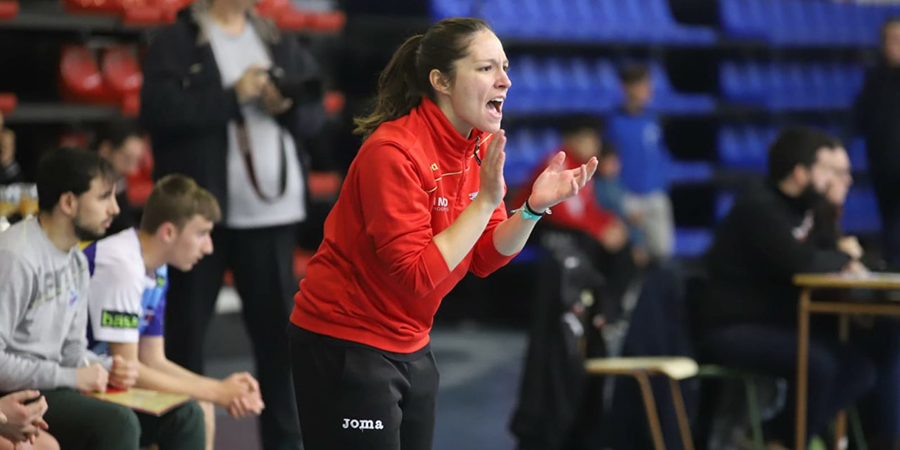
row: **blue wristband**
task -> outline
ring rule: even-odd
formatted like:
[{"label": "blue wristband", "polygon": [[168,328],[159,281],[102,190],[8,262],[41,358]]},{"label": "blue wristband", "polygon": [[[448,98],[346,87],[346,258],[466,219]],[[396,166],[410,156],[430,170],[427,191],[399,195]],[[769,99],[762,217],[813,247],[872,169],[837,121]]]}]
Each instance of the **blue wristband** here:
[{"label": "blue wristband", "polygon": [[511,212],[516,213],[520,213],[522,218],[526,220],[538,221],[542,218],[544,214],[552,214],[549,208],[543,213],[538,213],[533,210],[528,203],[527,198],[525,202],[520,209],[518,209]]}]

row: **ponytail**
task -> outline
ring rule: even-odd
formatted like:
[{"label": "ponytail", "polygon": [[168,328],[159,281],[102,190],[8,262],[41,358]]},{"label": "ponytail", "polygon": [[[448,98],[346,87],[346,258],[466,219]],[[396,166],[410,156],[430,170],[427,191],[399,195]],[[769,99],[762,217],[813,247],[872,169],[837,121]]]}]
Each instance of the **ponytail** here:
[{"label": "ponytail", "polygon": [[409,114],[411,110],[419,105],[424,95],[434,100],[435,94],[428,77],[432,70],[436,69],[451,80],[454,74],[454,63],[468,54],[468,46],[473,35],[480,31],[491,31],[490,26],[482,20],[471,18],[453,18],[442,20],[434,25],[423,35],[416,35],[409,38],[396,50],[391,59],[380,75],[378,83],[378,92],[373,102],[374,108],[368,116],[354,118],[354,134],[361,134],[365,140],[383,123]]},{"label": "ponytail", "polygon": [[424,35],[416,35],[409,38],[396,50],[391,59],[380,75],[378,83],[378,93],[374,101],[374,111],[366,117],[360,117],[353,119],[356,126],[353,132],[367,138],[381,123],[399,118],[407,114],[418,105],[423,94],[417,85],[417,62],[420,44]]}]

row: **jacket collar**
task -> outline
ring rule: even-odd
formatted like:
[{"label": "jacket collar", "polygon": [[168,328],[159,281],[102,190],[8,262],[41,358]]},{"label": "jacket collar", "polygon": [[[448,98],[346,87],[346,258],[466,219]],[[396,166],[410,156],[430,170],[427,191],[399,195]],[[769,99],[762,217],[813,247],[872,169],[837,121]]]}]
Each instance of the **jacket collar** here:
[{"label": "jacket collar", "polygon": [[[476,143],[485,142],[490,135],[474,127],[469,138],[462,137],[436,103],[427,97],[423,97],[421,103],[416,109],[418,113],[423,119],[432,137],[437,150],[441,156],[449,156],[455,158],[460,158],[470,151]],[[480,158],[484,153],[484,148],[478,151]]]}]

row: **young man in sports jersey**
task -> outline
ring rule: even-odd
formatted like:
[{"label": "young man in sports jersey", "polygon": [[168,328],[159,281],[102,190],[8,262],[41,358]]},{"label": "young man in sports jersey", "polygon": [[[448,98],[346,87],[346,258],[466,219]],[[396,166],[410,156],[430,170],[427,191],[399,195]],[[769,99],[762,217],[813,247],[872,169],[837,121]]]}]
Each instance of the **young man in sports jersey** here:
[{"label": "young man in sports jersey", "polygon": [[193,373],[168,360],[164,351],[164,319],[168,284],[167,267],[171,265],[183,271],[188,271],[201,259],[214,251],[210,235],[214,223],[222,216],[217,202],[208,191],[198,186],[191,178],[178,174],[165,177],[158,182],[148,198],[139,228],[130,228],[96,242],[85,248],[91,275],[89,310],[91,347],[99,353],[107,352],[138,363],[137,387],[189,395],[200,401],[206,424],[206,448],[212,450],[215,418],[212,404],[223,406],[234,418],[260,414],[263,406],[257,381],[247,373],[236,373],[221,381]]}]

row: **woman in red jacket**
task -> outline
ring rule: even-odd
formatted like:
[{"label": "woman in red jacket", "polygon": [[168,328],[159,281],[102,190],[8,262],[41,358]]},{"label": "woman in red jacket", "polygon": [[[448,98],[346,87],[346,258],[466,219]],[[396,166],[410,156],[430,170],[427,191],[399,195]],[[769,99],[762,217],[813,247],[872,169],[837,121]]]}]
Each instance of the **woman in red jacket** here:
[{"label": "woman in red jacket", "polygon": [[518,211],[508,218],[503,201],[505,187],[503,175],[505,136],[500,128],[503,104],[512,81],[507,77],[508,63],[501,43],[485,22],[474,18],[445,19],[401,45],[381,75],[373,114],[356,120],[357,130],[366,139],[348,172],[338,200],[325,222],[324,240],[308,266],[306,278],[301,282],[291,319],[291,359],[305,449],[431,449],[438,375],[429,344],[429,332],[440,301],[468,271],[483,278],[508,262],[522,249],[537,220],[552,206],[576,194],[593,175],[597,159],[566,171],[562,152],[533,184],[532,193]]}]

